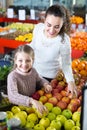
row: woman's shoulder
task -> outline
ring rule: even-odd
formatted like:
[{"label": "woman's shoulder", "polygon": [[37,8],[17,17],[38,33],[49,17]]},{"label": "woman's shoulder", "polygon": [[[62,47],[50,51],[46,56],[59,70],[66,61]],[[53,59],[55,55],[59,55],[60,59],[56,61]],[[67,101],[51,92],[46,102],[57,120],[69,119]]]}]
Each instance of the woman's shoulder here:
[{"label": "woman's shoulder", "polygon": [[39,29],[44,28],[44,23],[39,23],[35,25],[35,29]]}]

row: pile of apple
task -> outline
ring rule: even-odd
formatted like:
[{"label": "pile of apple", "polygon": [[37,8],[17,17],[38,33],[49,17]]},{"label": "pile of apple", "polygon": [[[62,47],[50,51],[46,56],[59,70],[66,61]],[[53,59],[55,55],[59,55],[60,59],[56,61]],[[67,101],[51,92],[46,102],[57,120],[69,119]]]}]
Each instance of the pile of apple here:
[{"label": "pile of apple", "polygon": [[78,93],[78,97],[71,98],[71,94],[68,94],[67,96],[67,84],[65,79],[63,73],[59,73],[56,78],[51,81],[51,84],[53,88],[51,93],[44,93],[46,92],[42,89],[38,90],[31,96],[35,99],[39,101],[48,109],[48,113],[44,112],[42,116],[34,107],[33,107],[17,106],[13,106],[10,111],[7,111],[7,118],[9,119],[15,117],[20,119],[21,121],[21,126],[26,128],[29,130],[80,130],[80,120],[81,110],[82,92],[82,88],[84,85],[85,81],[86,80],[75,73],[74,76],[77,88]]}]

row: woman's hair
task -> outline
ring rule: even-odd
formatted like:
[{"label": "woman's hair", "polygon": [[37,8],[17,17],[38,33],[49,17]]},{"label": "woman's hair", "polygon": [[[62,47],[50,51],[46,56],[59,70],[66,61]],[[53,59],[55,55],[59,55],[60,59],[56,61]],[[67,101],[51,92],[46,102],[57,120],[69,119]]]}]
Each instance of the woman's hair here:
[{"label": "woman's hair", "polygon": [[68,9],[67,9],[62,5],[60,5],[56,4],[58,5],[53,5],[48,8],[45,15],[45,17],[46,19],[47,15],[55,15],[53,16],[63,18],[63,25],[59,33],[62,37],[64,37],[64,33],[67,33],[69,36],[70,32],[71,25],[70,22],[70,11],[69,13]]},{"label": "woman's hair", "polygon": [[19,45],[21,46],[17,46],[19,47],[15,49],[14,54],[14,62],[13,69],[17,68],[16,67],[15,61],[17,58],[17,54],[23,52],[28,54],[32,59],[34,62],[34,50],[28,45]]}]

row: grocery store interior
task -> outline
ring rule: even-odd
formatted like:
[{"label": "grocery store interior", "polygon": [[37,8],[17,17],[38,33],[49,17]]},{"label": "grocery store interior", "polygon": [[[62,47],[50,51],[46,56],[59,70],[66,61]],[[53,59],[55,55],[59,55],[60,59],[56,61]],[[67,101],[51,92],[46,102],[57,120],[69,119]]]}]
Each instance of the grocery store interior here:
[{"label": "grocery store interior", "polygon": [[[0,0],[0,130],[87,130],[87,102],[86,104],[87,96],[87,0]],[[46,94],[43,90],[43,89],[37,91],[37,95],[39,95],[38,99],[42,104],[47,105],[48,111],[48,115],[43,116],[39,115],[38,117],[38,112],[33,109],[34,108],[29,108],[26,106],[12,104],[9,100],[7,94],[7,78],[13,66],[13,59],[14,51],[18,46],[26,44],[31,42],[33,37],[33,32],[35,25],[41,22],[43,23],[45,19],[45,13],[49,6],[56,4],[64,5],[69,11],[70,13],[71,30],[70,34],[71,50],[71,57],[72,61],[71,65],[73,72],[75,83],[75,84],[77,88],[78,97],[70,99],[66,94],[67,87],[65,86],[60,85],[58,89],[59,89],[57,95],[53,93],[46,95]],[[55,81],[51,82],[53,86],[56,85],[55,88],[56,89],[53,91],[57,91],[57,86],[58,84],[62,84],[66,85],[68,83],[66,83],[64,75],[63,75],[61,79],[61,74],[59,74],[54,80],[56,79],[57,85]],[[57,98],[57,102],[54,106],[54,101],[50,101],[48,100],[53,97]],[[14,129],[10,127],[12,123],[13,123]],[[20,110],[21,115],[16,115]],[[39,99],[43,97],[47,98],[45,102],[45,99]],[[60,121],[60,125],[59,123],[57,127],[57,121]],[[36,100],[37,96],[34,95],[34,99]],[[22,116],[22,111],[26,113]],[[37,119],[34,117],[34,120],[33,117],[31,116],[37,116]],[[63,117],[59,117],[57,116],[62,115]],[[57,120],[53,123],[50,123],[55,120]],[[58,112],[57,110],[56,106],[57,108],[58,106]],[[45,120],[42,118],[46,118]],[[30,117],[28,116],[31,115]]]}]

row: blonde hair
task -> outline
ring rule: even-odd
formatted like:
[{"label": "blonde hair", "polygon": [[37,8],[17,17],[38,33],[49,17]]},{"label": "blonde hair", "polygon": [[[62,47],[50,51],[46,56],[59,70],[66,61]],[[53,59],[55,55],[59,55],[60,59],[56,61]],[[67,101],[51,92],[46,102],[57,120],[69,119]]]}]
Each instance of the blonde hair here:
[{"label": "blonde hair", "polygon": [[15,49],[14,54],[14,59],[13,63],[14,61],[13,65],[13,69],[12,70],[16,68],[15,60],[17,59],[17,54],[23,52],[27,53],[32,59],[34,62],[34,50],[28,45],[19,45],[21,46],[17,46],[19,47]]}]

